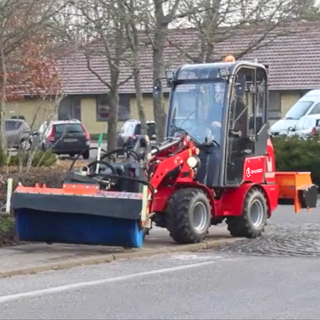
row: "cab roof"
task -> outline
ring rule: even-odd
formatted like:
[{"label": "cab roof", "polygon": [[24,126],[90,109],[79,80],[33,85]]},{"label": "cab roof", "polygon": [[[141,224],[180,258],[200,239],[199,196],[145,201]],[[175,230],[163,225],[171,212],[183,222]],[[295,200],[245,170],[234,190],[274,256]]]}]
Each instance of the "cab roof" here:
[{"label": "cab roof", "polygon": [[209,78],[215,78],[218,71],[222,69],[227,69],[229,74],[234,74],[240,66],[246,67],[261,68],[267,70],[267,66],[260,63],[250,61],[242,60],[238,60],[234,62],[223,62],[225,61],[219,62],[209,63],[191,64],[187,64],[183,65],[177,69],[176,74],[176,80],[180,80],[181,75],[185,72],[196,72],[201,74],[205,74],[209,75]]}]

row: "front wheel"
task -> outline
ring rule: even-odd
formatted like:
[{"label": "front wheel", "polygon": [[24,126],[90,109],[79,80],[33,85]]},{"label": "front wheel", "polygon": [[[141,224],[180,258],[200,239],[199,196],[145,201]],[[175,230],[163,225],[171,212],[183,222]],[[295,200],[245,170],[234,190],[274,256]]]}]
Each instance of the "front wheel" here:
[{"label": "front wheel", "polygon": [[169,202],[166,215],[167,221],[167,228],[174,241],[181,244],[199,243],[204,239],[208,232],[208,230],[211,225],[211,208],[209,200],[202,190],[193,188],[184,188],[176,191],[172,196]]},{"label": "front wheel", "polygon": [[32,143],[30,139],[24,139],[20,142],[20,146],[23,151],[30,151],[32,144]]},{"label": "front wheel", "polygon": [[252,188],[248,193],[245,199],[244,204],[243,211],[243,215],[239,217],[228,217],[226,220],[230,234],[233,236],[240,237],[255,238],[261,236],[265,228],[267,222],[268,214],[268,208],[267,201],[263,192],[258,188]]}]

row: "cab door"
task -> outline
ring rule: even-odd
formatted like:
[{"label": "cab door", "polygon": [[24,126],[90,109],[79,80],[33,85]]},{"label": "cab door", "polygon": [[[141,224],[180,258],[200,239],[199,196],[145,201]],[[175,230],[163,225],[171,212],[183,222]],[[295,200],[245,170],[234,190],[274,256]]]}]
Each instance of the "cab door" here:
[{"label": "cab door", "polygon": [[255,114],[256,98],[255,94],[256,90],[256,69],[252,67],[241,67],[237,73],[232,84],[229,105],[229,109],[227,129],[226,157],[225,174],[225,185],[230,186],[237,186],[242,183],[245,158],[255,155],[255,136],[252,131],[252,123],[250,123],[250,117]]}]

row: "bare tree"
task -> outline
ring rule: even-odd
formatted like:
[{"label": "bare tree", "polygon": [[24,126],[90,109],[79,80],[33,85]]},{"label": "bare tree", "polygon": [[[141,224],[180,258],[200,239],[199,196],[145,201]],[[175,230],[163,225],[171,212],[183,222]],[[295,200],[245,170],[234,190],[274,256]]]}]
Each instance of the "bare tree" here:
[{"label": "bare tree", "polygon": [[[238,59],[249,53],[262,47],[271,44],[278,35],[283,35],[283,31],[280,27],[292,20],[293,12],[296,12],[296,7],[292,1],[282,0],[261,0],[257,1],[247,0],[203,0],[198,5],[197,1],[183,0],[181,5],[182,9],[191,12],[188,16],[188,25],[193,27],[194,40],[187,44],[173,36],[168,38],[169,43],[180,51],[187,60],[197,63],[212,62],[221,59],[221,54],[227,54],[227,47],[232,46],[236,52],[228,52],[234,54]],[[239,41],[241,38],[241,46],[235,48],[234,41]],[[200,5],[202,10],[191,10]]]},{"label": "bare tree", "polygon": [[[148,21],[145,21],[145,26],[146,32],[152,45],[153,63],[153,82],[164,76],[164,49],[169,26],[173,21],[186,17],[191,13],[188,10],[183,12],[177,10],[183,1],[179,0],[166,1],[160,0],[153,0],[149,7],[149,16]],[[156,121],[156,133],[158,142],[164,139],[165,130],[166,114],[163,102],[163,93],[155,95],[154,94],[153,103],[154,116]]]},{"label": "bare tree", "polygon": [[0,106],[1,128],[1,147],[6,150],[6,138],[4,125],[5,113],[5,102],[17,93],[21,94],[21,92],[27,85],[28,79],[21,79],[17,78],[17,70],[21,76],[21,66],[26,64],[22,61],[31,55],[21,56],[27,44],[31,41],[35,41],[36,37],[40,41],[39,36],[47,33],[50,27],[52,17],[61,9],[62,5],[57,5],[54,0],[31,0],[27,1],[13,0],[2,0],[0,3]]},{"label": "bare tree", "polygon": [[145,21],[146,17],[145,12],[145,8],[149,1],[139,0],[128,0],[125,4],[126,11],[122,13],[127,17],[125,18],[126,24],[126,32],[130,53],[131,51],[132,56],[131,63],[132,61],[132,66],[134,82],[138,113],[139,118],[141,123],[141,134],[147,134],[147,128],[145,111],[143,105],[143,94],[141,86],[140,75],[141,67],[140,69],[141,49],[141,29],[139,29],[139,24],[141,28],[141,21]]},{"label": "bare tree", "polygon": [[314,0],[303,0],[305,1],[298,0],[294,0],[292,4],[294,9],[293,14],[293,18],[295,18],[298,20],[303,20],[312,21],[316,20],[319,21],[320,17],[320,6],[318,1]]},{"label": "bare tree", "polygon": [[[95,0],[90,0],[86,1],[82,0],[70,0],[70,4],[81,14],[82,18],[78,23],[78,28],[82,29],[87,36],[86,43],[81,44],[81,49],[86,58],[88,70],[100,81],[105,85],[108,97],[109,111],[107,138],[108,149],[114,149],[115,147],[119,105],[119,99],[118,88],[124,84],[132,78],[134,74],[131,74],[125,78],[121,78],[121,69],[127,65],[125,61],[129,59],[128,52],[128,43],[126,35],[126,21],[122,13],[126,10],[124,1],[118,0],[113,1]],[[100,67],[100,71],[93,64],[98,61],[104,61],[107,71],[103,73]]]}]

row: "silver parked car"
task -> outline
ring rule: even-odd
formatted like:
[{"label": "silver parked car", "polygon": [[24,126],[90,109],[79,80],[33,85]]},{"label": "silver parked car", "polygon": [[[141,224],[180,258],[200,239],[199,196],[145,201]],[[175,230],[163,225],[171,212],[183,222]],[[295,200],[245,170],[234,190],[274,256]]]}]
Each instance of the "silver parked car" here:
[{"label": "silver parked car", "polygon": [[311,135],[316,134],[320,132],[320,114],[314,114],[312,115],[308,115],[301,118],[300,118],[294,127],[289,127],[287,135],[290,136],[297,136],[301,138],[305,138]]},{"label": "silver parked car", "polygon": [[7,146],[10,148],[15,148],[19,149],[20,148],[26,151],[27,151],[31,149],[32,141],[32,137],[30,128],[26,121],[21,119],[7,119],[9,120],[5,120],[5,131],[7,142]]}]

